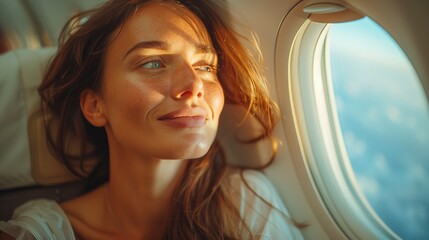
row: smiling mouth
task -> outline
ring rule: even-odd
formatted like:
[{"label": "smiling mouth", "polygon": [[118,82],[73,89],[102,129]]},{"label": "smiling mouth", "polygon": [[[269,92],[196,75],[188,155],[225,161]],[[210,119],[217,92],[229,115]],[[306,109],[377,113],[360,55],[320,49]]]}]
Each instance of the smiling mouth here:
[{"label": "smiling mouth", "polygon": [[179,116],[160,118],[159,120],[167,124],[175,127],[186,128],[196,128],[204,126],[206,124],[207,120],[205,116],[198,115],[196,116]]},{"label": "smiling mouth", "polygon": [[208,118],[207,112],[204,108],[198,107],[192,108],[188,107],[184,107],[168,113],[159,117],[158,120],[166,124],[174,127],[183,128],[198,128],[203,126],[207,124]]}]

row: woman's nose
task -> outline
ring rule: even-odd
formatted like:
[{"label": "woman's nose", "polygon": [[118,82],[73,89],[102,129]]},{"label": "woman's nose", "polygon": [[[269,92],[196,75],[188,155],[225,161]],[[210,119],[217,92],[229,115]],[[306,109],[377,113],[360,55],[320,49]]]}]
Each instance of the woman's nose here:
[{"label": "woman's nose", "polygon": [[202,79],[198,75],[195,70],[191,65],[185,63],[181,65],[183,66],[178,67],[172,77],[173,84],[173,88],[172,93],[174,99],[181,100],[187,99],[195,97],[199,98],[204,96],[204,87]]}]

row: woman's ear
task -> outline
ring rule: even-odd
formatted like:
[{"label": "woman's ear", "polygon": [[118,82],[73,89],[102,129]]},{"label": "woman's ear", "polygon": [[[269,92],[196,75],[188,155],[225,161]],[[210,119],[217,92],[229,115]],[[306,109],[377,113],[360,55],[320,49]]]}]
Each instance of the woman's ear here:
[{"label": "woman's ear", "polygon": [[104,114],[102,107],[102,101],[99,95],[94,92],[93,90],[87,89],[88,90],[84,90],[80,96],[80,104],[81,110],[85,118],[93,125],[97,127],[104,127],[107,122],[107,120]]}]

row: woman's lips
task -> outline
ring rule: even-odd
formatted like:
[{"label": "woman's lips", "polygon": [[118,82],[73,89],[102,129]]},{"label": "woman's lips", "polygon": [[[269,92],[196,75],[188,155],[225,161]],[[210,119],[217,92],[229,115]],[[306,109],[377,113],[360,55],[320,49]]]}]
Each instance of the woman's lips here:
[{"label": "woman's lips", "polygon": [[196,128],[201,127],[205,125],[207,121],[207,112],[204,108],[200,108],[199,107],[195,108],[185,108],[174,111],[173,111],[158,118],[158,120],[169,125],[177,127],[186,128]]},{"label": "woman's lips", "polygon": [[187,128],[196,128],[204,126],[206,123],[206,117],[204,116],[198,115],[200,116],[184,116],[168,118],[158,119],[161,121],[165,123],[176,127]]}]

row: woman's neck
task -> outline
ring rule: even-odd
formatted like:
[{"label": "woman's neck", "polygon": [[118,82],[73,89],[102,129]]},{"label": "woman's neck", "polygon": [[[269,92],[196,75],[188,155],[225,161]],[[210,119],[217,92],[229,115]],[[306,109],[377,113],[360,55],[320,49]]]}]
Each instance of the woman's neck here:
[{"label": "woman's neck", "polygon": [[187,164],[187,160],[158,160],[136,159],[130,158],[126,159],[112,158],[110,161],[110,179],[106,187],[109,192],[107,201],[111,208],[113,221],[120,225],[121,231],[126,231],[126,235],[139,237],[150,236],[163,233],[162,228],[165,224],[169,213],[174,191],[177,185],[180,181],[184,173]]}]

